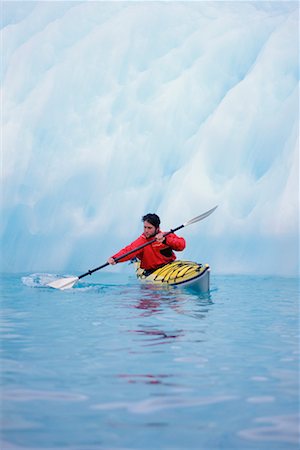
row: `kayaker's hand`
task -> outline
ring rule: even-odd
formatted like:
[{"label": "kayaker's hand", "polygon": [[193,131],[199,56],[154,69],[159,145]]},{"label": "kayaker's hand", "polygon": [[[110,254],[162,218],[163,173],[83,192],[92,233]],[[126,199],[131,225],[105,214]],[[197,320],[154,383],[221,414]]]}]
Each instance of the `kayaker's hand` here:
[{"label": "kayaker's hand", "polygon": [[113,257],[109,257],[111,258],[108,258],[107,262],[111,265],[115,265],[116,263],[115,259]]},{"label": "kayaker's hand", "polygon": [[157,241],[160,243],[164,243],[165,239],[165,238],[164,234],[160,232],[161,233],[159,233],[155,236]]}]

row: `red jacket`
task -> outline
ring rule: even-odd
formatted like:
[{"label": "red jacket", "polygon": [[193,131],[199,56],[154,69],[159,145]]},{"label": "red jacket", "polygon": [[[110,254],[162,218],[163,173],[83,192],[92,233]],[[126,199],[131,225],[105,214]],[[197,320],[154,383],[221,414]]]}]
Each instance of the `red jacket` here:
[{"label": "red jacket", "polygon": [[[174,232],[165,237],[165,243],[155,242],[146,246],[142,249],[127,256],[121,259],[120,262],[126,261],[136,257],[141,261],[141,268],[148,270],[157,268],[175,260],[176,256],[173,251],[182,251],[185,247],[185,239],[176,235]],[[147,239],[143,233],[140,237],[114,255],[113,258],[117,258],[139,246],[153,239],[153,236]]]}]

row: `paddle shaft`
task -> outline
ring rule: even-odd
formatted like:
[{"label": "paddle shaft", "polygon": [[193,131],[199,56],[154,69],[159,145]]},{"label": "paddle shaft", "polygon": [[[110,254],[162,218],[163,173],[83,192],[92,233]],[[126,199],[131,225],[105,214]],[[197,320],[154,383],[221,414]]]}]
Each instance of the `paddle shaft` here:
[{"label": "paddle shaft", "polygon": [[[149,241],[141,245],[117,258],[114,258],[117,264],[117,262],[118,262],[125,257],[129,256],[129,255],[138,251],[149,245],[150,245],[156,241],[156,238],[154,238]],[[98,267],[91,270],[89,270],[85,273],[81,275],[78,276],[78,280],[86,276],[91,275],[95,272],[99,270],[108,266],[110,264],[107,262],[102,265]],[[165,233],[164,234],[165,237],[170,234],[184,227],[185,225],[183,224]]]}]

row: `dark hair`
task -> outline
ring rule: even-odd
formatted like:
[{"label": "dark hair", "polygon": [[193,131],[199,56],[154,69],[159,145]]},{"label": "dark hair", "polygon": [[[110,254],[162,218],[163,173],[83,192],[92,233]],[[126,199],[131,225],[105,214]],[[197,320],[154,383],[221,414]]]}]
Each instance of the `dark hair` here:
[{"label": "dark hair", "polygon": [[146,221],[148,222],[156,228],[159,228],[160,223],[160,219],[159,216],[153,213],[148,213],[142,217],[142,221],[144,222]]}]

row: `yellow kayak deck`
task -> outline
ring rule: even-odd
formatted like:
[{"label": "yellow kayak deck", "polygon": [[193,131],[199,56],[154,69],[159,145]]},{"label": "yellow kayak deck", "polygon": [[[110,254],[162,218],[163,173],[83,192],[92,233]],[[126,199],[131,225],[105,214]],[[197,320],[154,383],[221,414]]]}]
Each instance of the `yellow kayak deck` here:
[{"label": "yellow kayak deck", "polygon": [[210,268],[208,264],[203,265],[190,261],[185,261],[177,260],[155,270],[149,274],[139,267],[139,262],[136,263],[136,276],[142,281],[149,282],[158,285],[168,286],[187,285],[203,292],[209,291],[209,276]]}]

